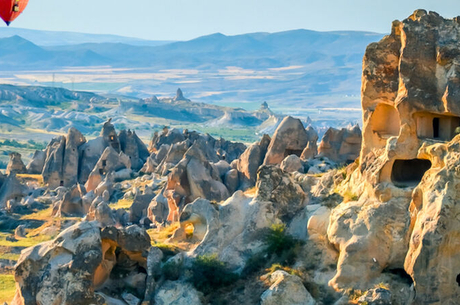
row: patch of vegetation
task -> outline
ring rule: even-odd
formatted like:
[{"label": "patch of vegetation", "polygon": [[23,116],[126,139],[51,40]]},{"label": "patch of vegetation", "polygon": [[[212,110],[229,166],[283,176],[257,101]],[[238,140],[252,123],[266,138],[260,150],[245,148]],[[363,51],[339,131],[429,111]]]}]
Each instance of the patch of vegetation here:
[{"label": "patch of vegetation", "polygon": [[359,196],[351,191],[349,190],[348,190],[343,194],[343,198],[344,202],[357,201],[359,198]]},{"label": "patch of vegetation", "polygon": [[47,145],[46,142],[35,142],[35,141],[31,139],[24,143],[19,142],[14,139],[10,140],[11,139],[5,139],[4,142],[0,141],[0,145],[3,146],[7,146],[15,148],[22,148],[34,150],[41,150],[45,149]]},{"label": "patch of vegetation", "polygon": [[245,267],[241,276],[246,277],[253,273],[272,268],[269,266],[285,266],[282,268],[289,268],[293,265],[301,250],[303,242],[294,238],[286,232],[286,226],[283,224],[276,224],[271,226],[264,236],[264,242],[266,246],[265,250],[251,256],[246,262]]},{"label": "patch of vegetation", "polygon": [[167,261],[169,258],[174,256],[180,252],[181,250],[181,248],[171,244],[159,243],[155,243],[157,244],[153,244],[153,246],[158,248],[162,251],[163,255],[163,261]]},{"label": "patch of vegetation", "polygon": [[7,302],[11,302],[11,301],[14,297],[16,288],[15,283],[14,276],[10,274],[0,274],[0,303]]},{"label": "patch of vegetation", "polygon": [[167,239],[171,237],[175,231],[180,227],[179,223],[170,224],[172,225],[146,230],[149,235],[152,241],[152,245],[154,245],[157,243],[164,243]]},{"label": "patch of vegetation", "polygon": [[0,259],[6,260],[17,261],[19,259],[20,255],[21,254],[11,253],[6,253],[8,252],[1,253],[0,251]]},{"label": "patch of vegetation", "polygon": [[294,263],[297,256],[300,251],[300,248],[302,244],[300,241],[294,238],[286,232],[286,226],[283,224],[276,224],[272,225],[265,239],[265,242],[267,246],[267,253],[272,256],[275,255],[277,259],[276,260],[277,262],[282,264],[291,265]]},{"label": "patch of vegetation", "polygon": [[132,205],[134,200],[132,199],[121,199],[114,203],[110,203],[109,206],[110,208],[115,209],[120,209],[129,210]]},{"label": "patch of vegetation", "polygon": [[162,268],[162,272],[166,280],[169,280],[174,281],[179,279],[181,273],[182,265],[182,264],[172,261],[168,261],[170,262],[165,263]]},{"label": "patch of vegetation", "polygon": [[23,248],[34,246],[42,242],[51,240],[51,237],[45,235],[31,236],[27,236],[26,238],[20,239],[16,241],[11,241],[7,240],[7,237],[11,235],[10,234],[2,233],[0,231],[0,246],[9,247],[25,247]]},{"label": "patch of vegetation", "polygon": [[191,268],[191,281],[194,286],[199,290],[206,294],[208,294],[215,290],[225,286],[231,285],[239,279],[238,275],[230,271],[224,262],[220,261],[217,257],[217,255],[202,255],[204,256],[199,256],[195,259]]},{"label": "patch of vegetation", "polygon": [[350,300],[355,301],[356,301],[365,293],[361,290],[350,288],[351,289],[347,289],[345,292],[348,296]]},{"label": "patch of vegetation", "polygon": [[295,275],[299,277],[302,277],[303,274],[302,273],[300,270],[291,268],[292,267],[283,266],[279,264],[273,264],[271,267],[266,270],[266,271],[270,273],[270,274],[276,272],[274,271],[281,270],[287,272],[288,274]]}]

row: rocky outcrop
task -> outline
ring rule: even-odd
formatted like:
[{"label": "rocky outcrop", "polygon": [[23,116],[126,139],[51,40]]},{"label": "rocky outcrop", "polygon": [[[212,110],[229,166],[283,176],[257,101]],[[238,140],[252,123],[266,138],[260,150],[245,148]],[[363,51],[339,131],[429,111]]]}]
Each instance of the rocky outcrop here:
[{"label": "rocky outcrop", "polygon": [[15,174],[11,174],[6,177],[8,178],[1,177],[3,181],[0,188],[0,209],[5,208],[9,200],[13,200],[17,203],[19,203],[23,197],[27,196],[29,192],[28,188],[24,185],[20,183]]},{"label": "rocky outcrop", "polygon": [[52,215],[62,217],[67,216],[82,217],[88,212],[89,206],[84,204],[83,198],[86,194],[85,187],[77,183],[69,190],[65,194],[63,198],[55,203],[53,210]]},{"label": "rocky outcrop", "polygon": [[349,202],[340,204],[332,211],[327,234],[329,240],[339,252],[337,271],[330,284],[339,290],[351,286],[367,290],[393,272],[402,275],[390,281],[390,295],[384,294],[377,296],[377,291],[369,291],[362,301],[367,301],[377,298],[397,300],[409,304],[442,304],[455,303],[459,297],[458,288],[459,277],[453,262],[458,260],[456,246],[459,242],[457,236],[458,224],[455,204],[457,193],[459,159],[458,150],[460,140],[456,131],[460,123],[458,63],[459,58],[458,46],[460,25],[457,19],[447,20],[435,13],[417,9],[407,20],[393,22],[391,34],[383,38],[380,42],[369,45],[364,56],[362,85],[363,127],[363,139],[359,163],[353,164],[353,170],[337,188],[342,195],[354,194]]},{"label": "rocky outcrop", "polygon": [[340,130],[333,128],[329,128],[323,137],[319,146],[319,156],[326,157],[331,160],[338,163],[351,162],[358,158],[361,150],[361,144],[362,140],[361,131],[358,125],[352,127],[344,128]]},{"label": "rocky outcrop", "polygon": [[283,159],[288,156],[294,154],[300,157],[308,142],[308,137],[305,129],[302,123],[299,119],[295,119],[289,116],[290,117],[285,117],[276,130],[269,145],[267,153],[264,160],[264,165],[280,164]]},{"label": "rocky outcrop", "polygon": [[21,154],[14,152],[9,154],[10,158],[10,159],[6,169],[6,173],[7,175],[11,173],[18,174],[23,174],[27,172],[26,166],[24,164],[21,158]]},{"label": "rocky outcrop", "polygon": [[46,151],[38,150],[36,150],[32,158],[26,168],[27,169],[27,173],[32,174],[40,174],[42,173],[46,157]]},{"label": "rocky outcrop", "polygon": [[307,144],[300,157],[302,160],[306,160],[314,158],[318,153],[318,149],[317,145],[318,139],[318,133],[313,127],[309,126],[306,129],[307,136],[308,140]]},{"label": "rocky outcrop", "polygon": [[203,304],[201,300],[201,296],[199,292],[189,283],[179,282],[167,281],[159,287],[155,295],[154,300],[154,304],[163,305],[199,305]]},{"label": "rocky outcrop", "polygon": [[250,257],[265,250],[264,241],[260,238],[271,225],[291,218],[306,206],[306,196],[300,186],[286,173],[274,166],[262,166],[258,174],[257,186],[259,190],[255,197],[249,197],[241,191],[236,192],[224,202],[218,205],[211,204],[208,200],[198,199],[185,206],[180,216],[180,227],[174,234],[170,241],[181,242],[187,241],[185,231],[188,226],[193,226],[192,243],[199,243],[193,250],[192,255],[217,254],[219,259],[229,264],[231,268],[241,271]]},{"label": "rocky outcrop", "polygon": [[46,149],[46,157],[45,162],[42,173],[44,183],[48,185],[51,188],[55,188],[59,186],[63,186],[64,182],[62,177],[63,167],[63,161],[66,140],[64,136],[53,139],[48,145]]},{"label": "rocky outcrop", "polygon": [[107,177],[107,175],[124,169],[131,170],[131,165],[130,158],[122,152],[116,152],[116,150],[109,145],[104,151],[100,157],[93,170],[90,174],[87,182],[85,185],[86,189],[88,192],[96,189],[101,182]]},{"label": "rocky outcrop", "polygon": [[204,198],[218,202],[224,200],[230,196],[227,188],[223,183],[218,169],[209,162],[201,148],[200,142],[196,142],[186,152],[183,159],[172,169],[168,179],[167,185],[162,195],[168,199],[169,214],[168,221],[178,220],[180,210],[187,204],[198,198]]},{"label": "rocky outcrop", "polygon": [[121,130],[119,136],[120,145],[121,151],[130,157],[132,169],[137,171],[141,169],[147,159],[150,155],[147,148],[140,138],[136,134],[135,132],[130,130],[126,131],[127,130]]},{"label": "rocky outcrop", "polygon": [[73,127],[71,127],[68,132],[66,139],[66,144],[64,153],[62,178],[64,186],[69,187],[74,185],[78,182],[79,168],[79,158],[80,158],[78,149],[82,144],[86,143],[85,137],[78,130]]},{"label": "rocky outcrop", "polygon": [[[16,267],[15,278],[18,284],[16,294],[12,304],[16,305],[37,304],[104,304],[106,299],[94,291],[104,289],[113,296],[120,295],[119,300],[128,291],[136,293],[137,288],[146,289],[138,286],[140,282],[132,279],[142,278],[145,283],[146,274],[141,271],[147,267],[146,260],[143,255],[150,246],[150,240],[147,234],[140,228],[134,226],[119,230],[113,227],[109,227],[101,230],[97,222],[81,222],[63,231],[55,240],[43,243],[23,251]],[[104,286],[109,281],[111,286]],[[121,271],[124,275],[120,277]]]},{"label": "rocky outcrop", "polygon": [[257,171],[261,164],[262,165],[264,159],[269,145],[271,140],[268,135],[264,135],[260,141],[249,146],[239,158],[236,164],[236,168],[240,174],[239,176],[240,184],[240,188],[244,190],[253,186],[254,186],[257,178]]},{"label": "rocky outcrop", "polygon": [[47,184],[51,189],[59,186],[72,187],[78,180],[79,170],[80,166],[79,161],[80,160],[79,149],[86,141],[83,135],[79,131],[72,127],[70,128],[66,137],[62,136],[54,139],[49,143],[46,149],[46,157],[42,172],[44,183]]},{"label": "rocky outcrop", "polygon": [[261,297],[260,305],[314,305],[316,302],[304,286],[301,279],[295,275],[291,275],[284,271],[278,270],[270,275],[270,288],[263,293]]}]

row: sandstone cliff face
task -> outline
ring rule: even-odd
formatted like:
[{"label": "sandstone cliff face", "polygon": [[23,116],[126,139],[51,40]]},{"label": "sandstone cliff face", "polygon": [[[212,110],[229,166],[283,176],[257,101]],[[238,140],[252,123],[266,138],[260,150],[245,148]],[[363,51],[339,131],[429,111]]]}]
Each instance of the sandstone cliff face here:
[{"label": "sandstone cliff face", "polygon": [[329,242],[340,252],[336,274],[329,284],[337,289],[351,286],[367,289],[393,269],[409,276],[412,289],[402,282],[392,284],[402,288],[401,302],[407,304],[454,304],[459,300],[458,237],[459,224],[455,204],[457,200],[460,137],[456,136],[460,130],[460,44],[460,26],[458,17],[448,21],[435,13],[418,10],[403,22],[394,21],[391,33],[379,42],[369,45],[364,56],[362,84],[363,130],[363,142],[359,163],[351,165],[352,170],[340,186],[341,194],[354,193],[352,201],[341,204],[332,211],[327,234]]}]

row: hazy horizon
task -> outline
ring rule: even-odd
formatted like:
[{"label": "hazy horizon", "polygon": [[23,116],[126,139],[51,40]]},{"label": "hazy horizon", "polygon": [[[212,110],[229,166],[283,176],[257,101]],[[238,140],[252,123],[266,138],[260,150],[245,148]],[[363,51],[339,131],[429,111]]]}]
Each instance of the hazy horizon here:
[{"label": "hazy horizon", "polygon": [[392,20],[406,18],[416,9],[421,8],[435,11],[447,19],[460,15],[460,11],[452,14],[452,9],[455,5],[454,0],[447,0],[438,4],[428,0],[403,2],[394,0],[369,2],[361,0],[350,3],[336,0],[319,3],[312,1],[288,0],[280,1],[275,0],[253,1],[235,0],[231,4],[209,0],[201,0],[193,2],[182,0],[161,1],[155,0],[140,0],[128,7],[120,0],[104,0],[96,2],[86,0],[75,2],[64,2],[56,0],[30,1],[26,11],[9,27],[49,31],[63,31],[94,34],[108,34],[152,40],[188,40],[198,37],[218,33],[230,36],[258,32],[277,32],[301,29],[320,31],[362,31],[380,33],[389,33]]}]

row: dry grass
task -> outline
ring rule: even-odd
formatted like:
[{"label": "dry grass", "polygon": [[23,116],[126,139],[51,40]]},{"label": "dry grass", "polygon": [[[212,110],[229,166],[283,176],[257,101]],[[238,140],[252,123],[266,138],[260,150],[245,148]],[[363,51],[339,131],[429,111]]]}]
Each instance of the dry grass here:
[{"label": "dry grass", "polygon": [[6,240],[7,236],[9,236],[9,234],[3,233],[0,232],[0,246],[7,247],[23,247],[25,248],[37,245],[38,244],[45,241],[51,240],[51,237],[45,235],[29,236],[29,234],[26,238],[20,239],[15,242],[10,241]]},{"label": "dry grass", "polygon": [[129,210],[133,202],[133,199],[121,199],[117,201],[119,202],[109,204],[109,207],[113,209],[122,209]]},{"label": "dry grass", "polygon": [[25,182],[34,182],[43,187],[44,183],[42,175],[23,174],[17,174],[17,177]]},{"label": "dry grass", "polygon": [[7,302],[11,302],[14,297],[16,288],[15,283],[14,276],[11,274],[0,274],[0,303]]},{"label": "dry grass", "polygon": [[158,243],[165,243],[166,240],[170,238],[173,234],[179,227],[179,223],[175,223],[165,227],[151,229],[147,230],[152,242],[152,246]]},{"label": "dry grass", "polygon": [[22,220],[39,220],[46,221],[50,220],[51,217],[52,219],[52,207],[49,207],[49,208],[38,211],[37,212],[22,216],[21,219]]}]

